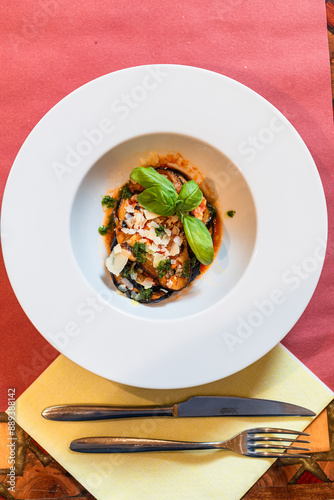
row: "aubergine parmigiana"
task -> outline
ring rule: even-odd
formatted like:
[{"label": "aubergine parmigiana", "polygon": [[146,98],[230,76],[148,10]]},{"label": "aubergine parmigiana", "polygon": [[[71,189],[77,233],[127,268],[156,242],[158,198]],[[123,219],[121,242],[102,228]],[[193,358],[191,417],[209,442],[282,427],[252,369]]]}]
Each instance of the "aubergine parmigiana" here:
[{"label": "aubergine parmigiana", "polygon": [[177,209],[182,206],[186,209],[190,204],[175,203],[180,195],[182,187],[187,183],[187,200],[191,199],[195,184],[193,180],[190,186],[188,177],[178,170],[167,165],[161,165],[153,170],[170,182],[176,194],[171,193],[176,207],[175,212],[171,215],[161,215],[146,208],[139,201],[146,188],[136,180],[130,177],[129,182],[121,188],[117,201],[111,196],[105,196],[102,201],[109,209],[109,221],[106,225],[99,228],[100,234],[105,235],[109,234],[110,248],[111,252],[106,261],[106,266],[109,271],[115,286],[124,296],[144,304],[159,302],[168,298],[174,293],[184,289],[200,274],[203,268],[194,238],[201,239],[201,235],[191,234],[189,228],[187,240],[185,217],[189,227],[193,227],[194,218],[201,222],[205,230],[209,235],[212,243],[214,236],[217,220],[217,212],[198,188],[196,205],[189,213]]}]

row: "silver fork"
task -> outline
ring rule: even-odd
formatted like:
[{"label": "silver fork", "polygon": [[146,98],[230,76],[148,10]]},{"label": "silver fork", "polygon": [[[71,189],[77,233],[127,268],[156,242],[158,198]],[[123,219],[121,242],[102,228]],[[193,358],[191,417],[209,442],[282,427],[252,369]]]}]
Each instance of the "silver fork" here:
[{"label": "silver fork", "polygon": [[[290,446],[289,443],[296,441],[296,437],[292,439],[281,435],[295,435],[310,436],[307,433],[298,431],[276,428],[263,427],[246,430],[225,441],[215,442],[200,442],[178,441],[155,439],[138,438],[116,437],[90,437],[77,439],[71,442],[70,449],[77,452],[98,453],[113,453],[136,452],[159,451],[190,450],[216,449],[223,450],[229,450],[246,456],[257,457],[277,458],[281,457],[288,458],[309,458],[309,455],[302,453],[295,453],[296,450],[305,452],[310,451],[309,448]],[[310,443],[310,441],[304,440],[298,440],[299,443]],[[293,453],[287,453],[286,448],[293,451]],[[280,435],[275,437],[271,435]]]}]

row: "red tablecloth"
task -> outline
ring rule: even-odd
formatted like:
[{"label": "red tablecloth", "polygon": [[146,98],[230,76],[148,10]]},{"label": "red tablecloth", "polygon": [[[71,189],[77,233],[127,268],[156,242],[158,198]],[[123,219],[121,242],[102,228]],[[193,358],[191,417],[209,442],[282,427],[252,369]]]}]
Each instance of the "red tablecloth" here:
[{"label": "red tablecloth", "polygon": [[[249,2],[238,0],[210,0],[206,2],[197,0],[133,1],[77,0],[71,3],[60,0],[40,0],[33,2],[19,1],[2,4],[1,27],[1,120],[2,126],[0,188],[2,193],[11,166],[20,147],[29,133],[46,112],[63,97],[78,87],[99,76],[122,68],[144,64],[173,63],[196,66],[215,71],[233,78],[250,87],[274,104],[292,123],[305,141],[316,163],[324,185],[328,204],[330,231],[333,225],[334,194],[333,190],[334,156],[334,141],[329,62],[324,1],[306,0],[302,3],[292,0],[270,3],[260,0]],[[21,309],[12,291],[1,261],[0,289],[1,293],[1,367],[0,410],[7,407],[7,387],[16,387],[18,396],[58,354],[33,327]],[[334,328],[332,324],[333,284],[333,234],[330,232],[327,256],[323,273],[315,293],[303,316],[284,340],[283,344],[334,390]]]}]

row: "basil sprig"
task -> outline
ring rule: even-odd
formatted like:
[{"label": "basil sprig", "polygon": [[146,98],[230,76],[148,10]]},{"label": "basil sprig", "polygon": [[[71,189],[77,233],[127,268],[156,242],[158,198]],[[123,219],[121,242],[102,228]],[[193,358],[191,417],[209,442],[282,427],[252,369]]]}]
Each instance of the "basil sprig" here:
[{"label": "basil sprig", "polygon": [[130,177],[133,179],[145,188],[157,188],[163,190],[168,193],[173,201],[176,201],[177,195],[174,186],[171,181],[162,175],[157,172],[153,167],[136,167],[131,173]]},{"label": "basil sprig", "polygon": [[175,203],[169,192],[162,189],[158,187],[151,187],[146,189],[141,193],[137,197],[140,204],[146,209],[152,212],[162,216],[170,216],[176,214],[174,209]]},{"label": "basil sprig", "polygon": [[192,180],[187,182],[183,185],[178,195],[173,184],[167,178],[160,174],[153,167],[137,167],[131,173],[130,177],[146,189],[143,192],[137,195],[138,202],[146,209],[161,216],[169,216],[177,214],[184,226],[186,238],[196,257],[202,264],[207,265],[212,263],[214,255],[213,242],[210,234],[204,223],[195,217],[189,215],[188,213],[198,207],[203,198],[203,194],[196,182]]},{"label": "basil sprig", "polygon": [[182,187],[177,200],[181,200],[183,203],[180,209],[185,212],[191,211],[198,207],[202,200],[203,195],[198,185],[195,181],[192,180],[185,183]]},{"label": "basil sprig", "polygon": [[208,230],[202,221],[193,216],[185,215],[183,218],[183,222],[186,238],[196,257],[202,264],[207,265],[211,264],[213,260],[214,254],[214,250],[211,236]]}]

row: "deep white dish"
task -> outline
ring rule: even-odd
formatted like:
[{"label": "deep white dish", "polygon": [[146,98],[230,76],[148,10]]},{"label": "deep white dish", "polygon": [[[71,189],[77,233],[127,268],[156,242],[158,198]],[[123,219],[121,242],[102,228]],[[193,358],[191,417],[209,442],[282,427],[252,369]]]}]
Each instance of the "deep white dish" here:
[{"label": "deep white dish", "polygon": [[[285,336],[303,313],[315,289],[321,272],[326,248],[327,214],[323,189],[315,164],[302,139],[281,113],[263,98],[241,84],[221,75],[197,68],[173,65],[159,65],[130,68],[103,76],[79,88],[51,109],[30,134],[16,158],[6,186],[2,208],[2,244],[6,268],[15,293],[27,315],[43,336],[62,353],[86,369],[114,381],[147,388],[179,388],[207,383],[235,373],[263,356]],[[136,307],[128,300],[117,294],[104,267],[105,249],[97,230],[102,221],[101,197],[109,188],[122,185],[140,158],[151,151],[179,152],[202,172],[224,216],[227,210],[236,210],[235,218],[224,217],[224,234],[219,254],[207,273],[176,300]]]}]

